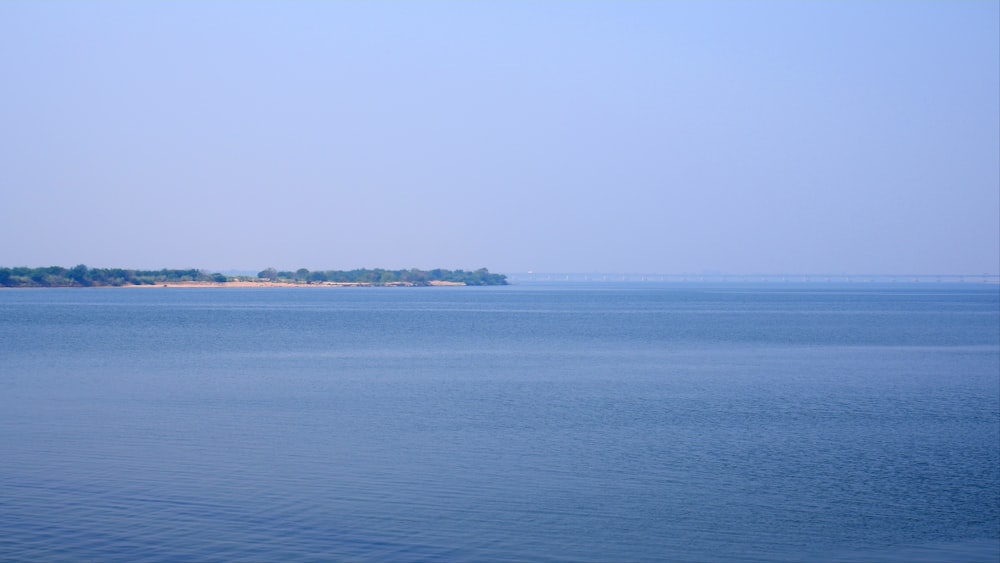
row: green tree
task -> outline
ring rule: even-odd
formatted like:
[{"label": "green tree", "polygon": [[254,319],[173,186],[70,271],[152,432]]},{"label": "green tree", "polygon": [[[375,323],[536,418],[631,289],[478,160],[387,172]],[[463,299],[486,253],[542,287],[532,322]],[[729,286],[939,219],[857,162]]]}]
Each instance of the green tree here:
[{"label": "green tree", "polygon": [[68,272],[67,277],[75,283],[84,286],[88,286],[92,284],[89,276],[89,270],[85,265],[81,264],[71,268]]}]

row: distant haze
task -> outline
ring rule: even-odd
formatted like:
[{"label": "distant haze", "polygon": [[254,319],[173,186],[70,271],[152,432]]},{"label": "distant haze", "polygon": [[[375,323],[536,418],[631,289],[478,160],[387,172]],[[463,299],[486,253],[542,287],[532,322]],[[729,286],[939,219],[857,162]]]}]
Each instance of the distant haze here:
[{"label": "distant haze", "polygon": [[487,268],[497,272],[998,273],[1000,256],[1000,3],[991,1],[863,2],[86,2],[0,2],[0,265],[234,269]]}]

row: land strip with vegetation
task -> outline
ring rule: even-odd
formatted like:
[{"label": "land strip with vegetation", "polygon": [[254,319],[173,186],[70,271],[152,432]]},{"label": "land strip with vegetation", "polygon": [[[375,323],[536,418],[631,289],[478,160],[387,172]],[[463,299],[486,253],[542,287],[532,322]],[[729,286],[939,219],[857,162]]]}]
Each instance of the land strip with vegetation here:
[{"label": "land strip with vegetation", "polygon": [[304,268],[293,271],[279,271],[273,268],[264,269],[255,276],[231,276],[194,269],[139,270],[115,268],[89,268],[83,264],[70,268],[56,266],[35,268],[24,267],[0,268],[0,287],[112,287],[175,284],[204,284],[221,285],[251,282],[265,284],[299,285],[418,286],[445,285],[507,285],[506,275],[490,273],[486,268],[471,271],[439,269],[427,270],[412,269],[400,270],[369,269],[310,271]]}]

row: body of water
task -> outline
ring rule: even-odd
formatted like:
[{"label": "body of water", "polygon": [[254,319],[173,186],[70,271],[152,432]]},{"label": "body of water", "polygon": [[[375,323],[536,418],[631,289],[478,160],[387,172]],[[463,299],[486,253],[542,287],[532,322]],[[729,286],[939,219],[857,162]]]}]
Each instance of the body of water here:
[{"label": "body of water", "polygon": [[75,561],[263,561],[364,560],[387,561],[996,561],[1000,556],[1000,290],[991,285],[787,285],[576,284],[472,288],[236,289],[61,289],[0,291],[0,560]]}]

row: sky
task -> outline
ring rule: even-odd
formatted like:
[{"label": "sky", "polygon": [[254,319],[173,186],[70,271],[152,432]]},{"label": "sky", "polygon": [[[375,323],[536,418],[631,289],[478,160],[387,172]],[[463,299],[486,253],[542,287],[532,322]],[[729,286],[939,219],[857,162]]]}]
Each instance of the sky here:
[{"label": "sky", "polygon": [[0,4],[0,265],[226,269],[486,268],[501,273],[525,272],[997,274],[1000,269],[1000,1],[543,1],[252,1],[14,1]]}]

